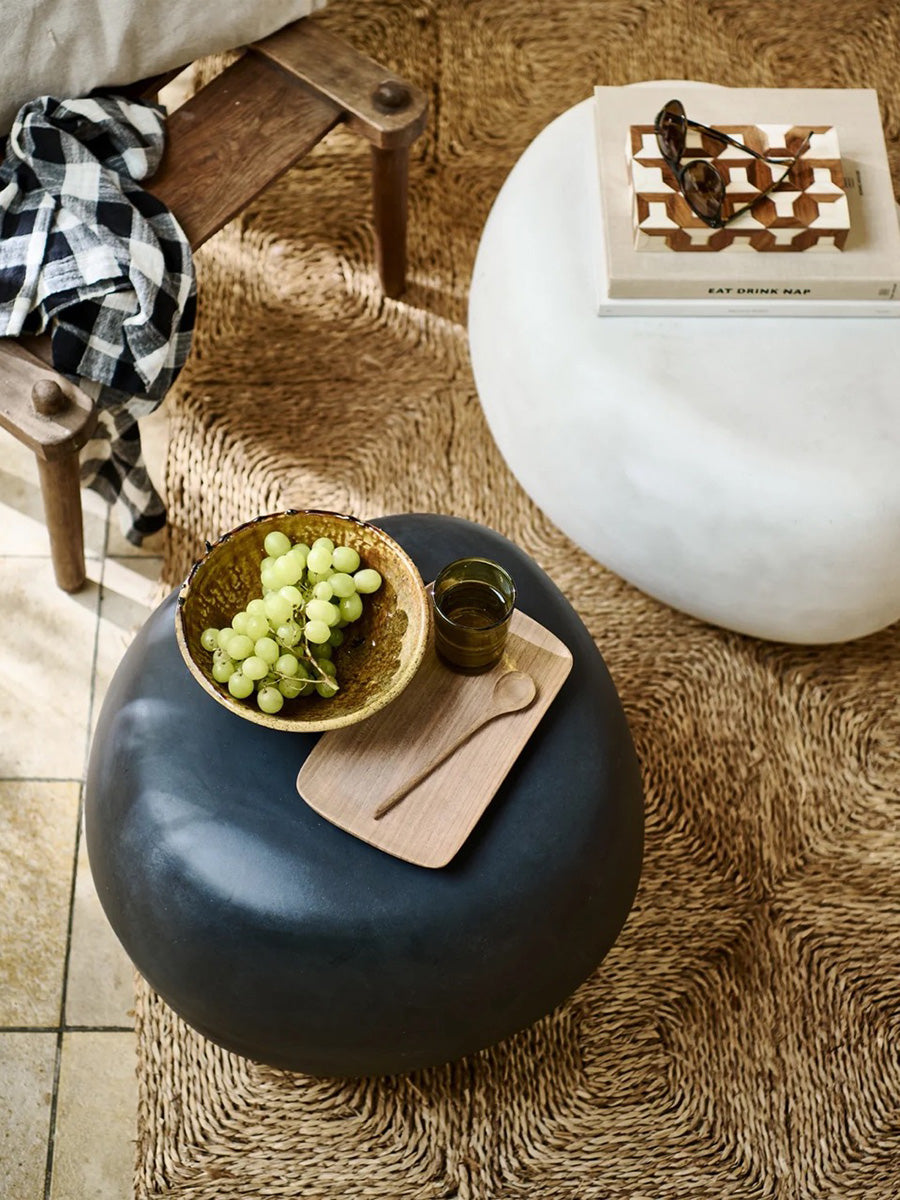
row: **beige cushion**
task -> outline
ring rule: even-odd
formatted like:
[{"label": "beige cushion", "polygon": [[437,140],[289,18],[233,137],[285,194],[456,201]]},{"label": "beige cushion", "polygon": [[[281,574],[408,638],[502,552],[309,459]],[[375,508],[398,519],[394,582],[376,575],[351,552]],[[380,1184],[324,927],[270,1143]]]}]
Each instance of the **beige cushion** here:
[{"label": "beige cushion", "polygon": [[185,64],[204,55],[248,44],[323,6],[327,0],[0,0],[0,134],[7,133],[21,104],[46,93],[61,99],[83,95],[96,87],[128,84]]}]

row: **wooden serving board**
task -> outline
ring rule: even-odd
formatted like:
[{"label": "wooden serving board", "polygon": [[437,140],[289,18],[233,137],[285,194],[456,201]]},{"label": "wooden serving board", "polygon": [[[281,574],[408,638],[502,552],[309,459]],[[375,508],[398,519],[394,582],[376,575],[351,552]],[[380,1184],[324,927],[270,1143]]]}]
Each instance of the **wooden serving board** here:
[{"label": "wooden serving board", "polygon": [[[300,770],[296,789],[310,807],[337,826],[392,855],[425,867],[436,868],[446,865],[463,845],[571,670],[573,656],[565,645],[536,621],[515,610],[503,659],[490,671],[476,676],[455,672],[439,661],[431,641],[416,676],[396,700],[365,722],[324,733]],[[512,669],[530,673],[537,684],[537,696],[527,709],[497,717],[475,733],[379,821],[373,815],[378,805],[467,729],[488,704],[498,675]]]}]

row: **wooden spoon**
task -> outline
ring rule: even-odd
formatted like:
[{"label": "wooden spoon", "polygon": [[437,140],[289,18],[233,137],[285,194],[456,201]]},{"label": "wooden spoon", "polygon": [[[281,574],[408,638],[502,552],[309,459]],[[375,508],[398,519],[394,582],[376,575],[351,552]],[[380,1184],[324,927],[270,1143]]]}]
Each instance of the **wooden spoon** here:
[{"label": "wooden spoon", "polygon": [[379,819],[397,805],[400,801],[476,732],[486,724],[499,716],[524,709],[534,700],[537,690],[534,679],[524,671],[509,671],[500,676],[495,684],[489,705],[471,726],[446,747],[412,778],[406,781],[376,808],[373,819]]}]

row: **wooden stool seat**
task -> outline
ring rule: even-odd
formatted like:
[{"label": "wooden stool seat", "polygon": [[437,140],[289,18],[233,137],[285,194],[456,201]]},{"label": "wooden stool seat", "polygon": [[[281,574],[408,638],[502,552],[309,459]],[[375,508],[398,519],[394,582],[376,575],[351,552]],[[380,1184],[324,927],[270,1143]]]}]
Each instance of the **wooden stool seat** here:
[{"label": "wooden stool seat", "polygon": [[[371,143],[376,264],[384,294],[395,299],[405,288],[409,147],[425,128],[426,95],[309,18],[304,18],[258,43],[168,117],[165,157],[148,187],[174,213],[195,250],[243,210],[257,195],[294,165],[336,125],[343,123]],[[55,574],[59,587],[72,592],[84,585],[85,571],[78,452],[90,438],[98,419],[92,399],[53,369],[49,337],[0,340],[0,425],[36,453]],[[159,78],[129,87],[131,95],[154,95],[166,80]]]}]

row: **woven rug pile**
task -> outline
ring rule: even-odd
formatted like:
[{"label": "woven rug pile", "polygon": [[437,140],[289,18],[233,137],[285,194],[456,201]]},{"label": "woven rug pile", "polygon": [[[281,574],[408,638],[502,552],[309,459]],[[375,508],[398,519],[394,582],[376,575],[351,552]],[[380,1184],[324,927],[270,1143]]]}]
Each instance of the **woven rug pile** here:
[{"label": "woven rug pile", "polygon": [[429,92],[431,121],[412,162],[409,290],[399,302],[381,297],[373,265],[367,147],[340,129],[198,255],[200,313],[194,352],[170,400],[166,585],[176,585],[208,539],[249,517],[289,506],[326,507],[368,518],[406,511],[450,512],[490,525],[523,546],[562,588],[596,639],[621,696],[643,768],[647,814],[645,865],[635,907],[614,949],[567,1003],[530,1029],[458,1063],[384,1080],[316,1080],[252,1064],[203,1041],[138,981],[139,1117],[136,1182],[137,1197],[415,1200],[894,1200],[900,1193],[900,895],[898,889],[900,626],[850,644],[811,648],[765,643],[705,625],[650,599],[587,557],[537,510],[510,475],[488,433],[473,382],[466,339],[467,288],[482,225],[507,173],[533,136],[597,85],[687,77],[746,86],[873,86],[879,90],[895,181],[900,181],[900,9],[893,1],[669,0],[330,0],[325,23]]}]

